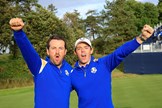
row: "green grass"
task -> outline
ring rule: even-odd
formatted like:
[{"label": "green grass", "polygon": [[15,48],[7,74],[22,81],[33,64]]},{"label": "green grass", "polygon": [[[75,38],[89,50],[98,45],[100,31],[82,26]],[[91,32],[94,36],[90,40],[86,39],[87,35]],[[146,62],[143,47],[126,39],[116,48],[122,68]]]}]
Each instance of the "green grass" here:
[{"label": "green grass", "polygon": [[[113,100],[115,107],[116,108],[162,108],[162,103],[161,105],[162,99],[162,75],[140,75],[122,74],[117,72],[118,75],[113,76],[112,91],[113,89]],[[23,88],[19,88],[9,89],[0,90],[0,108],[33,108],[33,98],[34,94],[33,91],[33,87],[27,87]],[[71,108],[77,108],[77,97],[75,92],[72,92],[71,97]],[[114,72],[115,74],[117,73],[115,72]]]},{"label": "green grass", "polygon": [[[0,90],[0,108],[33,108],[34,106],[34,93],[33,89],[34,91],[33,87],[22,87],[22,88],[6,89]],[[71,108],[77,108],[77,97],[76,92],[73,91],[71,94],[71,99],[70,99],[71,101],[70,102]]]},{"label": "green grass", "polygon": [[123,78],[114,78],[113,81],[113,98],[115,106],[115,108],[162,108],[162,103],[161,105],[162,99],[162,75],[140,75],[142,76],[138,76],[130,78],[131,77]]},{"label": "green grass", "polygon": [[33,108],[33,87],[25,87],[27,88],[22,88],[8,89],[0,90],[0,107],[3,108]]}]

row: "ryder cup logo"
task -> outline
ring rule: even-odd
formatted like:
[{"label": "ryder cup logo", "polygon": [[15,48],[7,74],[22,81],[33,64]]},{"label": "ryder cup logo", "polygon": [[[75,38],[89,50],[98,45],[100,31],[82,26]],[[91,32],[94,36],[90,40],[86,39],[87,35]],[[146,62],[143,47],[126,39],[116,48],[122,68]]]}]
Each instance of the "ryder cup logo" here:
[{"label": "ryder cup logo", "polygon": [[91,73],[94,73],[94,75],[97,71],[96,67],[92,67],[91,69]]}]

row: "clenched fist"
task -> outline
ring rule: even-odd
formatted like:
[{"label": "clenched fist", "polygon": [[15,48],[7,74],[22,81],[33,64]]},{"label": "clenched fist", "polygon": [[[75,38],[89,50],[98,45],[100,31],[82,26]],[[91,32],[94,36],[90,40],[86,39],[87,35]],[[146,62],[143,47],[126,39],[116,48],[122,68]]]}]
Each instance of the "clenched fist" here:
[{"label": "clenched fist", "polygon": [[151,35],[152,37],[153,32],[154,34],[154,30],[151,26],[147,25],[144,25],[143,29],[141,31],[142,33],[141,34],[144,39],[148,39]]},{"label": "clenched fist", "polygon": [[154,31],[154,29],[150,26],[146,24],[147,25],[144,25],[141,31],[141,35],[136,38],[138,42],[138,43],[142,44],[142,43],[153,35]]},{"label": "clenched fist", "polygon": [[11,28],[12,29],[16,31],[20,30],[24,27],[24,23],[21,18],[12,18],[9,23]]}]

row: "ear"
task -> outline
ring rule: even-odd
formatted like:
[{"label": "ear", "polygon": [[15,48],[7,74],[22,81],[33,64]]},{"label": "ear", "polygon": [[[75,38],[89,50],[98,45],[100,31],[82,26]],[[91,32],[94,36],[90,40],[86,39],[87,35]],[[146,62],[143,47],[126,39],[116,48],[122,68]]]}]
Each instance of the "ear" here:
[{"label": "ear", "polygon": [[91,55],[93,52],[93,47],[91,50]]},{"label": "ear", "polygon": [[65,49],[65,56],[67,52],[67,49]]},{"label": "ear", "polygon": [[74,54],[77,55],[75,50],[74,49]]},{"label": "ear", "polygon": [[49,51],[46,47],[46,52],[49,57]]}]

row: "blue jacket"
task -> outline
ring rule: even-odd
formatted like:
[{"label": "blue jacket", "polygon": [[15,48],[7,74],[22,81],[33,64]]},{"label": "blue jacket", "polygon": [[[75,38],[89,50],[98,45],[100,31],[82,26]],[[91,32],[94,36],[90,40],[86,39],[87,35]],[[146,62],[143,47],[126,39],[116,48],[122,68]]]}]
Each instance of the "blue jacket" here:
[{"label": "blue jacket", "polygon": [[19,31],[14,31],[14,37],[18,46],[19,46],[21,52],[30,70],[33,75],[35,87],[35,108],[69,108],[69,100],[71,88],[71,83],[70,79],[69,74],[71,71],[72,67],[64,60],[63,59],[63,64],[60,69],[51,62],[49,58],[46,60],[41,59],[40,57],[34,49],[33,47],[27,38],[25,33],[21,30]]},{"label": "blue jacket", "polygon": [[71,80],[73,88],[77,93],[79,101],[79,108],[114,108],[112,100],[111,81],[111,74],[112,70],[118,66],[124,58],[134,51],[135,49],[139,47],[140,44],[135,39],[126,43],[117,49],[112,53],[108,55],[98,59],[98,60],[91,56],[91,60],[89,64],[84,67],[80,67],[77,61],[73,70],[70,77],[71,77]]}]

